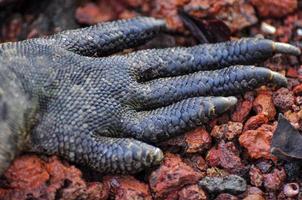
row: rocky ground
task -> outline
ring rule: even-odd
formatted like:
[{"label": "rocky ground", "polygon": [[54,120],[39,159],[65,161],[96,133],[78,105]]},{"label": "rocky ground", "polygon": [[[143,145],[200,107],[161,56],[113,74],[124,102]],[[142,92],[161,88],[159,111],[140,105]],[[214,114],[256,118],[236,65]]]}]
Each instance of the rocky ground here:
[{"label": "rocky ground", "polygon": [[[295,128],[302,130],[302,57],[283,56],[277,55],[263,64],[268,67],[287,76],[289,83],[288,87],[277,89],[265,86],[240,96],[237,106],[230,112],[193,131],[161,143],[160,147],[165,150],[165,159],[160,166],[133,176],[104,175],[66,162],[54,156],[50,157],[28,154],[18,157],[0,180],[0,199],[128,199],[192,199],[203,200],[208,199],[225,200],[302,199],[301,165],[296,161],[280,161],[270,153],[271,140],[277,125],[278,113],[283,113]],[[265,37],[277,41],[287,42],[302,47],[302,7],[297,0],[137,0],[84,0],[77,2],[70,0],[37,1],[29,0],[0,0],[0,42],[15,41],[50,34],[66,29],[90,25],[104,21],[146,15],[166,19],[173,34],[159,37],[144,47],[186,45],[197,44],[197,40],[193,38],[178,13],[182,10],[201,21],[215,18],[223,21],[230,29],[232,39],[247,36]]]}]

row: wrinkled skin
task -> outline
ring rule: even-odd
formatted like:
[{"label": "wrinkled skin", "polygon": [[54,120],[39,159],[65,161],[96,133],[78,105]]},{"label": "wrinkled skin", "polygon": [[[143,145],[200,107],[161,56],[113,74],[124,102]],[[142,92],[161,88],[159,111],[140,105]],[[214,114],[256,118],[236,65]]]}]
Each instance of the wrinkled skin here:
[{"label": "wrinkled skin", "polygon": [[250,66],[241,66],[242,64],[249,65],[266,59],[276,53],[299,55],[300,50],[290,45],[273,42],[269,40],[248,38],[232,42],[202,45],[186,48],[175,48],[144,50],[122,55],[110,55],[116,52],[142,44],[166,29],[165,21],[144,17],[101,24],[83,29],[66,31],[50,37],[34,39],[16,43],[5,43],[0,46],[0,109],[1,113],[0,130],[0,158],[1,172],[3,172],[18,151],[30,151],[48,154],[56,154],[71,161],[88,166],[101,172],[120,173],[135,173],[149,167],[160,163],[163,158],[163,153],[159,148],[150,145],[180,134],[208,121],[232,107],[238,100],[230,95],[246,92],[269,82],[283,87],[287,84],[286,77],[267,69]]}]

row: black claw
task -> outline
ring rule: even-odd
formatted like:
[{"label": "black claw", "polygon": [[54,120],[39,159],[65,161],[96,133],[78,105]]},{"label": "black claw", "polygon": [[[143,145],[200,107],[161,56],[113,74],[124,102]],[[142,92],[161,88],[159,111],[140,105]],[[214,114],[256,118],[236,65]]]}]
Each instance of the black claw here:
[{"label": "black claw", "polygon": [[237,103],[237,98],[232,96],[230,97],[216,97],[212,99],[211,103],[214,105],[215,113],[217,115],[221,114],[228,110]]},{"label": "black claw", "polygon": [[272,71],[269,73],[271,73],[270,77],[270,81],[276,85],[280,87],[287,87],[288,84],[287,79],[286,77],[276,72]]},{"label": "black claw", "polygon": [[277,42],[273,42],[273,47],[274,53],[281,53],[293,55],[297,56],[301,54],[301,50],[299,48],[289,44]]}]

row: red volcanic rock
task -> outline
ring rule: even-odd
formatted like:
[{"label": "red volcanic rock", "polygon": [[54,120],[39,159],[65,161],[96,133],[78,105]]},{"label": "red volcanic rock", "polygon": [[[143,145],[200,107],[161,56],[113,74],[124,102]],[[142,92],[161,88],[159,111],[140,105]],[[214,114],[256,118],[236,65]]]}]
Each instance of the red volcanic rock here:
[{"label": "red volcanic rock", "polygon": [[210,148],[211,144],[211,138],[208,132],[205,130],[201,128],[198,128],[193,131],[186,133],[184,137],[185,137],[186,147],[185,151],[188,153],[193,153],[202,152],[205,150]]},{"label": "red volcanic rock", "polygon": [[297,9],[298,5],[298,1],[296,0],[284,0],[280,1],[272,0],[251,0],[251,2],[257,9],[261,17],[281,17],[286,15],[292,12]]},{"label": "red volcanic rock", "polygon": [[210,149],[207,155],[206,160],[208,164],[212,167],[221,167],[227,171],[231,173],[236,173],[241,171],[244,167],[239,156],[239,153],[235,146],[233,142],[229,142],[225,143],[223,140],[218,144],[218,148],[214,147]]},{"label": "red volcanic rock", "polygon": [[109,7],[111,9],[105,9],[101,10],[101,9],[97,4],[90,2],[86,4],[85,4],[82,6],[77,8],[75,15],[76,18],[79,23],[83,24],[87,24],[92,25],[97,23],[114,19],[114,14],[113,10]]},{"label": "red volcanic rock", "polygon": [[253,194],[249,195],[242,200],[265,200],[265,199],[262,195],[256,194]]},{"label": "red volcanic rock", "polygon": [[79,169],[62,163],[56,156],[51,157],[45,161],[34,155],[25,155],[16,159],[5,173],[4,176],[8,184],[6,188],[0,188],[0,199],[9,199],[24,200],[29,198],[36,199],[52,199],[59,198],[64,200],[79,199],[107,199],[109,192],[107,187],[101,183],[97,182],[88,184],[82,179],[82,175]]},{"label": "red volcanic rock", "polygon": [[185,29],[181,19],[178,14],[178,9],[182,8],[185,4],[189,2],[191,0],[164,0],[166,1],[158,0],[154,0],[151,5],[152,5],[151,15],[155,17],[164,18],[166,19],[168,26],[171,29],[183,32]]},{"label": "red volcanic rock", "polygon": [[215,199],[216,200],[237,200],[239,199],[235,196],[227,193],[222,193],[218,195]]},{"label": "red volcanic rock", "polygon": [[117,200],[125,200],[134,199],[132,200],[139,199],[152,200],[152,199],[148,185],[137,180],[134,177],[130,176],[105,176],[104,181],[108,186],[110,189],[110,194],[111,192],[113,198]]},{"label": "red volcanic rock", "polygon": [[270,152],[270,145],[273,134],[275,127],[276,126],[266,125],[268,124],[264,124],[256,130],[249,130],[244,132],[240,135],[239,139],[240,145],[246,148],[250,157],[255,159],[262,158],[270,159],[272,156]]},{"label": "red volcanic rock", "polygon": [[275,168],[272,173],[266,174],[263,175],[264,179],[264,186],[267,190],[271,190],[275,191],[279,189],[281,187],[285,180],[286,176],[285,170],[283,168],[279,170],[280,169]]},{"label": "red volcanic rock", "polygon": [[203,174],[204,177],[205,175],[205,173],[208,167],[206,162],[202,156],[200,155],[195,154],[185,159],[184,162],[194,169],[196,171]]},{"label": "red volcanic rock", "polygon": [[243,125],[239,122],[234,122],[230,121],[226,124],[218,125],[214,126],[210,134],[213,137],[218,139],[225,138],[229,140],[231,140],[237,136],[241,134]]},{"label": "red volcanic rock", "polygon": [[268,123],[269,119],[268,118],[265,114],[261,113],[262,114],[259,114],[255,116],[250,117],[246,122],[244,126],[244,127],[243,131],[252,130],[254,130],[258,128],[263,124],[264,124]]},{"label": "red volcanic rock", "polygon": [[163,142],[160,144],[162,148],[167,149],[171,149],[171,151],[179,150],[183,151],[187,153],[200,153],[210,148],[212,140],[210,135],[209,134],[205,129],[201,128],[197,128],[197,129],[179,136],[175,137]]},{"label": "red volcanic rock", "polygon": [[289,68],[286,73],[286,75],[287,77],[296,78],[300,75],[299,74],[297,70],[298,69],[293,68]]},{"label": "red volcanic rock", "polygon": [[194,185],[190,185],[183,188],[178,192],[178,200],[206,200],[208,199],[206,193],[196,184]]},{"label": "red volcanic rock", "polygon": [[293,92],[286,88],[281,88],[274,92],[273,95],[273,101],[275,106],[279,108],[284,112],[288,110],[293,106],[295,102],[295,98],[293,94]]},{"label": "red volcanic rock", "polygon": [[260,170],[261,169],[256,168],[258,167],[252,166],[250,169],[249,173],[250,177],[250,180],[251,184],[257,187],[260,187],[262,185],[263,181],[263,176]]},{"label": "red volcanic rock", "polygon": [[169,153],[168,152],[165,156],[164,162],[162,164],[158,169],[152,172],[149,178],[149,183],[151,190],[154,194],[157,199],[164,199],[170,194],[175,193],[180,190],[183,186],[191,184],[196,184],[202,176],[201,174],[195,171],[189,166],[183,162],[181,158],[177,155]]},{"label": "red volcanic rock", "polygon": [[295,94],[296,95],[302,95],[302,84],[300,84],[294,87],[293,91]]},{"label": "red volcanic rock", "polygon": [[297,112],[288,111],[284,113],[285,118],[289,120],[289,121],[295,128],[299,129],[300,128],[301,118],[302,120],[302,115],[301,111]]},{"label": "red volcanic rock", "polygon": [[267,116],[269,120],[275,119],[274,118],[276,114],[276,110],[273,103],[273,99],[271,94],[267,91],[261,91],[255,99],[253,103],[253,108],[256,112],[258,114],[262,113],[263,114]]},{"label": "red volcanic rock", "polygon": [[255,10],[251,4],[243,0],[191,0],[188,4],[184,6],[184,9],[190,13],[193,16],[197,18],[216,18],[225,22],[230,28],[232,32],[239,30],[257,23],[257,18],[255,15]]},{"label": "red volcanic rock", "polygon": [[236,107],[234,112],[232,113],[231,118],[233,121],[238,122],[242,122],[246,119],[250,112],[252,108],[253,102],[249,100],[246,100],[239,102]]}]

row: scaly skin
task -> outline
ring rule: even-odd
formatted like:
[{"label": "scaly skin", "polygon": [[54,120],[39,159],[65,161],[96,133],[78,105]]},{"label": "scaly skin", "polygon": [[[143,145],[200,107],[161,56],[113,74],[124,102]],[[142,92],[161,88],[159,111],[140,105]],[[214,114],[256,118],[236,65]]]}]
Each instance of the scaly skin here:
[{"label": "scaly skin", "polygon": [[[273,83],[279,86],[285,86],[287,82],[285,77],[268,69],[251,66],[241,66],[242,64],[249,65],[266,59],[276,53],[300,54],[299,49],[286,44],[276,43],[269,40],[249,38],[231,42],[201,45],[188,48],[175,48],[144,50],[122,55],[116,55],[105,57],[92,57],[109,55],[124,49],[139,45],[149,40],[165,28],[165,21],[144,17],[101,24],[88,28],[63,32],[50,37],[28,40],[16,43],[8,43],[0,45],[0,112],[0,164],[2,173],[17,153],[21,151],[31,151],[49,154],[57,154],[71,161],[91,167],[101,172],[120,173],[135,173],[146,168],[160,163],[163,157],[162,150],[146,143],[155,143],[180,134],[208,121],[232,107],[238,100],[232,96],[268,83]],[[231,97],[221,97],[223,95]]]}]

